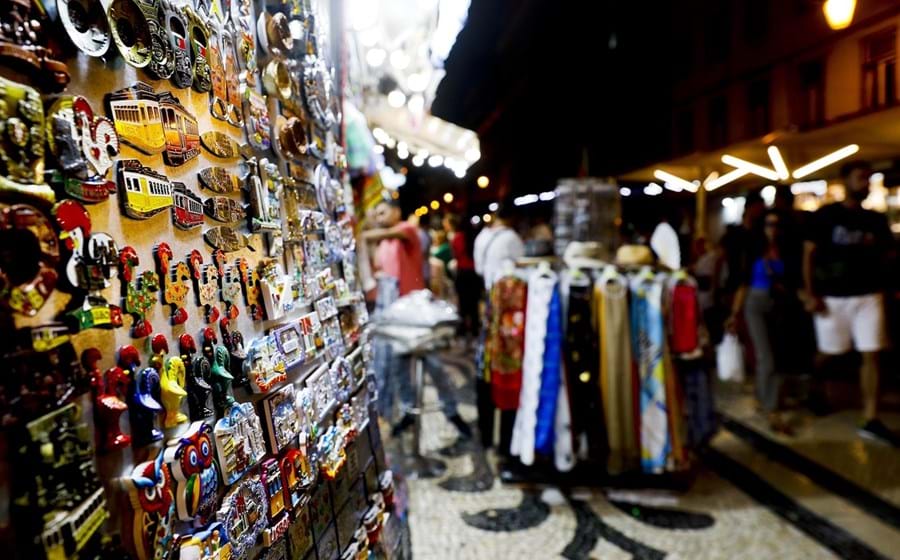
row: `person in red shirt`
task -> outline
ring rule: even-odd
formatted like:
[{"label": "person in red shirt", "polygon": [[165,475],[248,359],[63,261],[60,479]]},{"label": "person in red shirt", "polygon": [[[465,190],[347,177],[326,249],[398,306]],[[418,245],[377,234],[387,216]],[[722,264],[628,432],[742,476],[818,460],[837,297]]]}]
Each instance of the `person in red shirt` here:
[{"label": "person in red shirt", "polygon": [[422,274],[423,262],[421,246],[416,226],[402,219],[401,208],[398,201],[390,199],[379,203],[375,210],[375,217],[380,227],[362,232],[362,236],[365,241],[378,244],[374,259],[378,275],[396,279],[400,297],[412,291],[425,289],[426,285]]},{"label": "person in red shirt", "polygon": [[459,310],[461,321],[459,334],[468,338],[477,337],[480,328],[479,311],[478,307],[482,289],[483,282],[476,272],[472,253],[474,237],[461,223],[460,216],[453,214],[447,214],[443,221],[443,226],[449,237],[453,258],[456,263],[454,282],[458,298]]}]

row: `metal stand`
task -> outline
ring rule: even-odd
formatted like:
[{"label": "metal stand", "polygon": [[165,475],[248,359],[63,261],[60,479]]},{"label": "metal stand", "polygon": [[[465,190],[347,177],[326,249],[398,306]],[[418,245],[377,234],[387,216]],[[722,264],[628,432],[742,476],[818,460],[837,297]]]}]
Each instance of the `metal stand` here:
[{"label": "metal stand", "polygon": [[414,417],[412,440],[412,450],[408,458],[409,463],[407,473],[410,478],[435,478],[443,475],[446,471],[446,464],[438,459],[424,456],[421,452],[421,421],[424,408],[424,354],[420,349],[411,354],[410,367],[411,382],[415,392],[415,406],[410,412]]}]

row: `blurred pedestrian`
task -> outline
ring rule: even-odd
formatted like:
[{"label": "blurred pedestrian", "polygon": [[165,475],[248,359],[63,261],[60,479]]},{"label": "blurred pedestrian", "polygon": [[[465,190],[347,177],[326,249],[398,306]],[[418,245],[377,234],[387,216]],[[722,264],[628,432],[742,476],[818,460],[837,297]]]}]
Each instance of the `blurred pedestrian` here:
[{"label": "blurred pedestrian", "polygon": [[461,221],[459,216],[454,214],[447,214],[443,221],[443,226],[449,238],[453,260],[455,264],[454,283],[457,295],[459,311],[461,321],[459,335],[465,337],[467,346],[478,334],[480,326],[478,305],[483,287],[481,280],[475,270],[475,265],[472,255],[474,240],[470,227],[466,227]]}]

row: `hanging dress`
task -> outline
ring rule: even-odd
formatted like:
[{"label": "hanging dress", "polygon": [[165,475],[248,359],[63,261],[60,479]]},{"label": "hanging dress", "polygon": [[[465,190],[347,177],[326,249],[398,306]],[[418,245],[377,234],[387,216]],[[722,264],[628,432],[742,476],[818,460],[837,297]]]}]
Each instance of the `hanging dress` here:
[{"label": "hanging dress", "polygon": [[495,406],[502,411],[515,410],[519,404],[519,394],[522,383],[522,367],[524,354],[527,283],[520,278],[510,275],[499,279],[493,284],[492,318],[487,349],[489,356],[491,392]]}]

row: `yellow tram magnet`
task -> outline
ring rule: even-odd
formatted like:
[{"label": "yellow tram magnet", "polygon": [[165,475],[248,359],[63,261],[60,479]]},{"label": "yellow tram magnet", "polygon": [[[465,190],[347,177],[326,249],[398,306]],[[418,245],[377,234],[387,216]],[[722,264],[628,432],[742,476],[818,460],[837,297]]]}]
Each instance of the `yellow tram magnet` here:
[{"label": "yellow tram magnet", "polygon": [[147,219],[173,206],[173,186],[166,176],[142,165],[140,161],[135,159],[119,160],[117,167],[117,178],[123,211],[129,217],[135,219]]},{"label": "yellow tram magnet", "polygon": [[159,97],[147,83],[137,82],[134,86],[116,91],[107,95],[108,111],[115,124],[116,131],[122,141],[147,154],[154,154],[163,152],[166,147],[166,137],[163,127],[160,109]]}]

